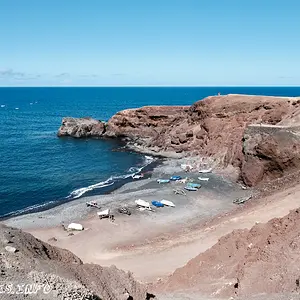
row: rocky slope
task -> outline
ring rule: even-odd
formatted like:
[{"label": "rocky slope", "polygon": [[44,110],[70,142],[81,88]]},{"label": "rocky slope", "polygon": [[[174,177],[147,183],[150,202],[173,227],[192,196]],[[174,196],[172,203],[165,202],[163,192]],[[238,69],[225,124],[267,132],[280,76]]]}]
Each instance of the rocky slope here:
[{"label": "rocky slope", "polygon": [[298,296],[290,299],[298,299],[300,291],[300,275],[299,271],[300,255],[300,239],[299,235],[300,225],[300,208],[279,219],[274,219],[265,224],[260,224],[256,225],[250,230],[241,230],[235,231],[221,238],[218,243],[208,250],[194,258],[185,266],[177,270],[164,282],[159,283],[156,288],[157,292],[168,291],[178,291],[183,290],[187,293],[200,291],[219,297],[249,297],[255,295],[289,294],[294,293]]},{"label": "rocky slope", "polygon": [[[285,173],[300,167],[300,154],[299,150],[300,138],[300,98],[289,98],[237,95],[208,97],[189,106],[162,106],[146,107],[121,111],[112,117],[105,126],[102,122],[99,130],[78,131],[78,126],[65,119],[57,135],[62,135],[67,132],[72,136],[119,137],[127,139],[132,147],[144,151],[151,151],[161,154],[165,152],[179,153],[183,155],[199,155],[212,158],[215,165],[223,167],[232,165],[240,170],[241,178],[247,185],[254,185],[261,181],[281,176]],[[252,124],[261,125],[254,128]]]},{"label": "rocky slope", "polygon": [[[26,299],[29,297],[25,293],[25,288],[29,293],[31,288],[28,284],[34,284],[41,287],[33,294],[30,299],[68,299],[73,300],[92,299],[127,300],[132,299],[141,300],[152,299],[151,294],[147,294],[146,288],[134,280],[131,274],[120,270],[113,266],[109,268],[91,264],[83,264],[81,260],[69,251],[57,248],[43,242],[35,238],[31,235],[20,230],[0,225],[0,264],[1,282],[10,284],[5,287],[1,286],[1,299]],[[12,296],[12,291],[16,294]],[[15,292],[19,291],[18,296]]]}]

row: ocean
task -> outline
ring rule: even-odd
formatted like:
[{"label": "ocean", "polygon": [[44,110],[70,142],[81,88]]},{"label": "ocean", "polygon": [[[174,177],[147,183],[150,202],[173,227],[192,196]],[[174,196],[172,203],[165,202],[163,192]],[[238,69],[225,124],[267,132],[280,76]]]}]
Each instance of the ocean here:
[{"label": "ocean", "polygon": [[109,87],[75,88],[71,87],[51,88],[0,88],[0,125],[1,135],[0,158],[0,217],[6,217],[46,209],[80,197],[98,194],[108,193],[130,180],[131,174],[151,167],[151,161],[141,154],[119,150],[122,145],[117,140],[93,140],[65,138],[58,138],[56,134],[61,122],[62,118],[67,116],[78,117],[88,116],[101,120],[107,120],[118,111],[128,108],[134,108],[147,105],[188,105],[209,95],[236,93],[258,95],[293,96],[300,96],[300,87],[127,87],[121,88]]}]

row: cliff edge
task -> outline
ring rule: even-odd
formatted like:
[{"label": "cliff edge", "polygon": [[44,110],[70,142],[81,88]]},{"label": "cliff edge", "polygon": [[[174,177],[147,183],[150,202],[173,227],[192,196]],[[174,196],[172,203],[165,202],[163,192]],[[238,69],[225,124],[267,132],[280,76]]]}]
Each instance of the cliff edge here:
[{"label": "cliff edge", "polygon": [[[78,137],[96,137],[125,138],[131,147],[138,150],[160,154],[173,152],[182,156],[195,155],[212,158],[216,166],[223,167],[231,165],[240,170],[240,178],[248,185],[252,186],[262,181],[279,177],[292,170],[300,168],[300,98],[239,95],[230,95],[221,96],[211,96],[197,102],[190,106],[152,106],[126,110],[119,112],[110,119],[106,124],[96,121],[92,127],[87,124],[88,129],[78,130],[78,125],[75,121],[69,122],[69,118],[63,120],[63,124],[58,132],[59,136],[66,135],[63,133],[68,131],[68,135]],[[85,119],[78,119],[81,123]]]}]

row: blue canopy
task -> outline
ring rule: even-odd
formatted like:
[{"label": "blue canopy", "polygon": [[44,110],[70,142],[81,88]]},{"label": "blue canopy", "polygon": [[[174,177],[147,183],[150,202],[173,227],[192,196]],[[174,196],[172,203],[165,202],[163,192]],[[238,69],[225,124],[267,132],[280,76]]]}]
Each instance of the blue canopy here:
[{"label": "blue canopy", "polygon": [[164,207],[164,203],[163,205],[160,201],[152,201],[152,205],[156,206],[157,207]]}]

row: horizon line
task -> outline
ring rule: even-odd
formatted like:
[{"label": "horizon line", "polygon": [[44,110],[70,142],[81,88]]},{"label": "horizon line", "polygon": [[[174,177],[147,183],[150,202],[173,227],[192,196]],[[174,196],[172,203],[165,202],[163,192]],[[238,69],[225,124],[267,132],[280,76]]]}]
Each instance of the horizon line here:
[{"label": "horizon line", "polygon": [[115,85],[117,86],[109,85],[77,85],[71,86],[73,85],[69,85],[63,86],[65,85],[34,86],[1,86],[0,84],[0,88],[133,88],[131,87],[138,88],[152,88],[150,87],[157,88],[163,88],[167,87],[178,88],[189,87],[194,88],[192,87],[198,88],[202,87],[203,88],[215,88],[220,87],[218,88],[235,87],[299,87],[300,89],[300,85]]}]

